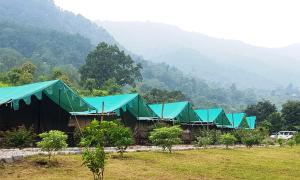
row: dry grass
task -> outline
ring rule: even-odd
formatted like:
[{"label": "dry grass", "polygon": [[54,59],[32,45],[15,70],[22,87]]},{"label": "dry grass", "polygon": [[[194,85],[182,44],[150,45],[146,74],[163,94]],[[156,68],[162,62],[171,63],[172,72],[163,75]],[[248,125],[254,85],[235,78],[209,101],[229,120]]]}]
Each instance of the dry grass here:
[{"label": "dry grass", "polygon": [[[186,151],[182,151],[171,154],[159,152],[143,152],[131,153],[125,154],[126,158],[122,160],[117,158],[109,157],[107,161],[105,172],[105,179],[184,179],[300,179],[300,146],[293,148],[264,148],[242,149],[229,150],[217,149],[213,149]],[[19,162],[0,168],[0,180],[11,179],[28,179],[33,180],[37,179],[41,180],[56,179],[64,180],[65,179],[92,179],[92,176],[86,167],[81,166],[81,156],[77,155],[72,155],[68,156],[56,156],[59,165],[56,167],[43,167],[36,164],[36,159],[42,157],[31,157]]]}]

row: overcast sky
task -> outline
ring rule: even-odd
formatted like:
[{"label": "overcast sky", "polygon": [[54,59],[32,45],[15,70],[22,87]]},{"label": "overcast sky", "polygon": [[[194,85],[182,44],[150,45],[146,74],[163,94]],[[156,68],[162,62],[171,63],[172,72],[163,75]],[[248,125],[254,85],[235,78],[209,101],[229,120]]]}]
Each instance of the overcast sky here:
[{"label": "overcast sky", "polygon": [[158,22],[175,25],[185,30],[199,32],[211,36],[220,38],[240,40],[257,46],[274,47],[280,47],[300,42],[300,0],[55,0],[55,3],[63,9],[72,11],[77,14],[79,13],[92,20],[125,21],[145,21]]}]

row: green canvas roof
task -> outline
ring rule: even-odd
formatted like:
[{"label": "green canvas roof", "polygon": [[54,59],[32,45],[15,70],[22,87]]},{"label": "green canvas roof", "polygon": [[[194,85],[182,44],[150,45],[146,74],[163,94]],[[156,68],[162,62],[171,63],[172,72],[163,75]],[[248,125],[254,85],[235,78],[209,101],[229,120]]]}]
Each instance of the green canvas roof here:
[{"label": "green canvas roof", "polygon": [[163,104],[150,104],[149,107],[155,112],[157,116],[164,119],[175,120],[181,122],[189,123],[192,122],[202,122],[202,121],[192,108],[190,104],[191,103],[184,101],[186,102],[184,102],[164,103],[164,111],[162,115],[162,110]]},{"label": "green canvas roof", "polygon": [[251,117],[246,117],[246,120],[248,124],[250,130],[251,129],[255,129],[256,121],[256,116],[249,116]]},{"label": "green canvas roof", "polygon": [[231,125],[225,127],[237,129],[240,128],[248,128],[248,124],[247,124],[245,115],[247,114],[244,113],[230,113],[226,114],[227,117],[231,123]]},{"label": "green canvas roof", "polygon": [[98,113],[102,113],[102,105],[104,102],[104,108],[103,113],[109,113],[113,112],[117,114],[118,116],[120,113],[120,109],[131,112],[135,117],[157,117],[155,113],[150,109],[139,94],[121,94],[119,95],[102,96],[94,97],[85,97],[84,99],[93,106],[97,109]]},{"label": "green canvas roof", "polygon": [[20,86],[8,87],[0,88],[0,104],[12,103],[13,110],[19,110],[19,101],[22,100],[28,105],[32,104],[31,103],[31,97],[34,96],[41,101],[43,92],[47,96],[54,102],[59,105],[65,110],[69,112],[76,111],[80,112],[81,111],[87,111],[95,109],[83,99],[79,96],[63,82],[59,80],[53,80],[51,81],[41,82],[24,85]]},{"label": "green canvas roof", "polygon": [[223,126],[227,125],[231,125],[231,123],[228,119],[223,109],[221,108],[213,108],[209,109],[196,109],[195,111],[198,116],[204,121],[202,122],[210,123],[214,123],[214,124]]}]

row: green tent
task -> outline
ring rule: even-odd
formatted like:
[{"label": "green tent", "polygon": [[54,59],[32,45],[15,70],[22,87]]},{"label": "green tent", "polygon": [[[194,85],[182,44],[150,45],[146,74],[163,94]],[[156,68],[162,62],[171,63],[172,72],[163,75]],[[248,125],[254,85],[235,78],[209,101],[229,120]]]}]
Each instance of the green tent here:
[{"label": "green tent", "polygon": [[221,108],[212,108],[210,109],[196,109],[195,111],[199,117],[203,120],[204,123],[212,123],[221,126],[231,125],[231,124],[226,115],[223,109]]},{"label": "green tent", "polygon": [[[191,104],[190,103],[185,101],[186,102],[163,103],[165,104],[150,104],[149,106],[156,114],[158,116],[163,119],[173,121],[177,121],[181,123],[193,123],[202,122],[201,118],[198,116],[192,108]],[[162,112],[163,110],[163,114]]]},{"label": "green tent", "polygon": [[248,124],[250,130],[251,129],[255,129],[256,121],[256,116],[249,116],[251,117],[246,117],[246,120]]},{"label": "green tent", "polygon": [[247,123],[245,115],[247,114],[244,113],[230,113],[226,114],[227,117],[231,123],[232,124],[225,127],[229,128],[237,129],[244,128],[249,128]]},{"label": "green tent", "polygon": [[65,110],[69,112],[76,111],[87,111],[92,110],[95,108],[89,104],[83,99],[79,96],[63,82],[59,80],[53,80],[51,81],[41,82],[24,85],[20,86],[8,87],[0,88],[0,104],[6,104],[11,103],[14,110],[19,110],[19,103],[22,99],[27,105],[31,105],[31,97],[34,96],[39,100],[42,100],[42,95],[43,93],[48,97],[54,102],[59,105]]},{"label": "green tent", "polygon": [[63,82],[59,80],[52,80],[54,81],[49,81],[29,84],[20,86],[8,87],[0,88],[0,131],[10,129],[24,124],[27,127],[33,127],[34,131],[38,133],[54,129],[70,132],[72,127],[69,126],[70,112],[75,111],[90,111],[96,109],[79,96]]},{"label": "green tent", "polygon": [[[119,116],[121,112],[125,112],[129,111],[131,114],[137,118],[148,117],[157,117],[155,113],[149,108],[142,97],[138,94],[121,94],[119,95],[102,96],[96,97],[86,97],[84,98],[85,100],[96,108],[98,113],[115,113]],[[95,110],[94,113],[96,113]],[[85,112],[88,113],[90,112]]]}]

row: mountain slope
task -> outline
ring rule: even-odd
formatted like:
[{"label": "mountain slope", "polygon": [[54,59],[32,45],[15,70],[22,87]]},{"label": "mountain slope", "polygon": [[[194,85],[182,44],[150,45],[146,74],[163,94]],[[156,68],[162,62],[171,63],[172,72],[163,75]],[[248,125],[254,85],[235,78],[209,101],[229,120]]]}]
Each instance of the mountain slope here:
[{"label": "mountain slope", "polygon": [[286,85],[289,83],[293,83],[300,87],[300,79],[298,77],[300,74],[296,67],[300,65],[300,60],[294,58],[296,56],[288,56],[287,53],[280,53],[277,49],[261,48],[248,45],[239,41],[219,39],[206,36],[199,33],[184,31],[174,26],[163,24],[147,22],[99,22],[97,23],[106,28],[115,38],[128,49],[141,55],[145,58],[154,62],[164,62],[177,67],[186,73],[197,77],[201,77],[205,79],[214,81],[218,83],[224,82],[227,84],[236,83],[241,86],[245,87],[268,88],[273,88],[279,85]]},{"label": "mountain slope", "polygon": [[50,29],[54,30],[67,32],[73,34],[80,34],[85,37],[90,39],[93,44],[97,44],[103,41],[112,44],[116,42],[109,33],[106,32],[106,30],[98,26],[87,19],[80,15],[76,15],[68,11],[64,11],[59,8],[54,4],[53,0],[0,0],[0,21],[5,21],[14,22],[18,24],[33,26],[41,28]]}]

